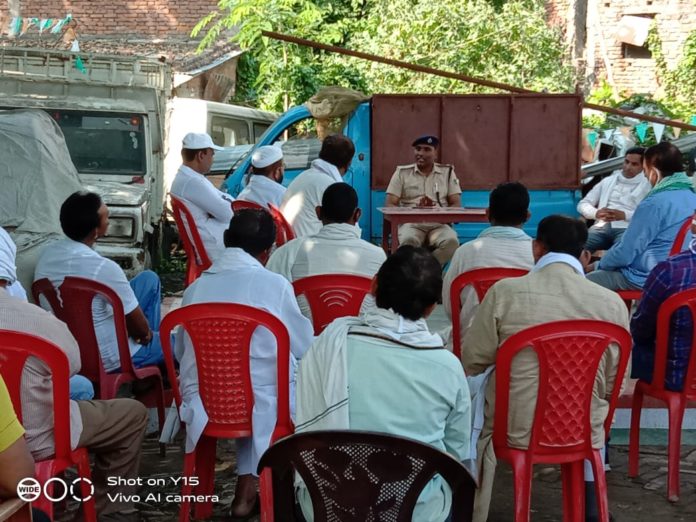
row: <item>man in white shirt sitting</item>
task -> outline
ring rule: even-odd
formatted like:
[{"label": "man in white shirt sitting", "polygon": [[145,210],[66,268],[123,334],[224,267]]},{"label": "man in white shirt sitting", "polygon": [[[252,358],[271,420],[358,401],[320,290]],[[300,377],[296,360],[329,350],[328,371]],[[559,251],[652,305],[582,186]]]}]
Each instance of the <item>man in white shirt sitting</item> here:
[{"label": "man in white shirt sitting", "polygon": [[209,135],[204,133],[189,133],[184,137],[181,151],[183,162],[175,177],[170,190],[171,195],[182,199],[191,213],[196,225],[207,254],[211,261],[225,249],[222,240],[223,233],[226,229],[233,214],[231,204],[234,198],[216,188],[205,176],[210,170],[215,150],[222,149],[214,144]]},{"label": "man in white shirt sitting", "polygon": [[[321,206],[316,207],[316,214],[323,224],[319,232],[313,235],[295,239],[278,248],[271,256],[266,266],[270,270],[280,274],[291,282],[309,276],[328,274],[345,274],[362,275],[372,278],[386,259],[383,249],[360,238],[361,231],[357,224],[361,214],[356,191],[347,183],[334,183],[327,188],[322,197]],[[311,318],[308,302],[300,295],[299,304],[303,314]]]},{"label": "man in white shirt sitting", "polygon": [[[158,332],[160,320],[161,288],[158,276],[149,270],[139,274],[129,282],[118,264],[95,251],[94,246],[98,238],[106,234],[108,226],[108,208],[97,194],[88,192],[76,192],[66,199],[60,209],[60,224],[67,238],[47,245],[40,255],[35,271],[35,280],[48,278],[58,291],[65,277],[73,276],[91,279],[110,287],[121,300],[126,318],[129,346],[133,364],[137,367],[160,364],[164,361]],[[113,308],[100,298],[96,298],[93,304],[94,328],[100,351],[102,363],[106,372],[114,372],[120,370],[120,361],[113,319]]]},{"label": "man in white shirt sitting", "polygon": [[[269,213],[261,210],[244,209],[236,213],[224,234],[225,250],[212,265],[185,291],[182,305],[211,302],[225,302],[243,304],[264,310],[274,315],[287,327],[290,340],[291,362],[290,372],[291,390],[291,412],[294,412],[294,385],[297,360],[301,359],[311,344],[313,337],[313,325],[300,313],[291,284],[281,276],[265,269],[262,263],[266,260],[275,239],[275,226]],[[256,471],[260,457],[268,447],[276,421],[277,382],[276,341],[269,331],[259,327],[252,335],[250,351],[250,370],[254,396],[254,406],[252,414],[253,435],[249,438],[237,439],[237,466],[238,476],[232,508],[232,516],[239,519],[248,516],[258,508]],[[180,385],[182,396],[182,417],[187,423],[186,452],[192,451],[208,421],[208,417],[198,394],[198,376],[194,352],[187,335],[178,335],[176,342],[176,356],[180,363]]]},{"label": "man in white shirt sitting", "polygon": [[286,190],[282,184],[284,173],[283,153],[279,146],[273,146],[261,146],[253,153],[251,161],[252,171],[248,178],[246,187],[239,194],[237,199],[256,203],[266,208],[270,203],[279,208]]},{"label": "man in white shirt sitting", "polygon": [[344,135],[337,134],[326,137],[323,142],[318,159],[311,162],[311,168],[298,175],[289,185],[282,201],[281,210],[286,219],[292,227],[297,238],[314,234],[321,230],[322,224],[316,214],[316,207],[320,205],[322,196],[327,187],[334,183],[343,181],[342,177],[347,171],[351,163],[355,150],[353,142]]},{"label": "man in white shirt sitting", "polygon": [[626,230],[636,208],[652,188],[642,171],[644,148],[640,147],[629,148],[626,153],[622,169],[607,177],[591,189],[589,193],[578,203],[577,210],[587,219],[596,220],[593,226],[589,229],[586,247],[590,252],[597,250],[606,250],[619,241],[621,237]]},{"label": "man in white shirt sitting", "polygon": [[[451,320],[452,314],[450,299],[450,290],[454,279],[463,273],[474,269],[495,267],[531,269],[534,264],[532,252],[532,238],[524,232],[523,226],[529,219],[529,194],[525,186],[517,182],[499,184],[489,195],[489,206],[486,211],[491,227],[483,230],[476,239],[463,244],[456,250],[444,278],[442,300],[446,314]],[[461,292],[460,331],[462,340],[467,331],[478,307],[478,298],[473,288],[469,285]]]}]

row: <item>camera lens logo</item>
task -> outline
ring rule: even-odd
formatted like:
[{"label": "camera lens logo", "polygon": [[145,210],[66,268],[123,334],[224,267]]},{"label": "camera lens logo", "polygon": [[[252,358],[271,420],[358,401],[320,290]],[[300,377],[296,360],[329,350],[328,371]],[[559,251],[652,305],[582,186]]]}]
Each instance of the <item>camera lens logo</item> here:
[{"label": "camera lens logo", "polygon": [[[33,478],[25,478],[20,481],[17,487],[17,494],[20,499],[27,502],[33,502],[40,496],[42,492],[47,499],[52,502],[59,502],[65,499],[69,493],[73,500],[80,502],[84,502],[89,500],[93,497],[95,489],[91,480],[83,477],[79,477],[73,480],[69,485],[62,479],[58,477],[53,477],[48,479],[42,488],[39,482]],[[84,482],[89,489],[83,493],[81,482]],[[55,483],[55,488],[50,486]]]},{"label": "camera lens logo", "polygon": [[42,490],[41,486],[37,480],[33,478],[24,478],[18,483],[17,490],[17,494],[20,499],[26,502],[32,502],[36,500],[40,495]]}]

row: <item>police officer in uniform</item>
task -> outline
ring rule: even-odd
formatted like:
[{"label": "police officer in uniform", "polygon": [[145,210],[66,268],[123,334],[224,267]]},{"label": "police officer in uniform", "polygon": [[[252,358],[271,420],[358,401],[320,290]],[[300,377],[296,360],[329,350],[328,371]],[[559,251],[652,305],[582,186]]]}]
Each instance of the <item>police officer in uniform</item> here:
[{"label": "police officer in uniform", "polygon": [[[446,207],[461,207],[461,189],[452,165],[448,165],[435,163],[439,139],[434,136],[422,136],[412,143],[416,163],[397,167],[387,188],[386,206],[421,207],[441,206]],[[459,245],[457,235],[450,225],[435,223],[405,223],[398,228],[398,239],[400,244],[430,247],[442,266],[449,261]]]}]

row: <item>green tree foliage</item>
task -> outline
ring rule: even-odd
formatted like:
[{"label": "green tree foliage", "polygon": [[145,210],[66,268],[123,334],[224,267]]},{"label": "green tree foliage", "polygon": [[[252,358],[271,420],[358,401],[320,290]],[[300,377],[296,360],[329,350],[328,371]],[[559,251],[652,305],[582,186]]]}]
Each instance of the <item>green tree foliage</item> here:
[{"label": "green tree foliage", "polygon": [[282,110],[285,103],[294,104],[303,102],[324,85],[341,85],[367,92],[475,92],[481,90],[470,84],[413,72],[275,41],[261,36],[261,31],[270,30],[388,57],[532,89],[546,89],[550,92],[567,92],[573,88],[573,73],[567,62],[559,33],[546,25],[543,0],[380,0],[220,0],[218,11],[200,21],[193,34],[204,33],[201,46],[209,45],[227,31],[239,29],[234,37],[247,52],[240,63],[237,101],[246,101],[272,110]]}]

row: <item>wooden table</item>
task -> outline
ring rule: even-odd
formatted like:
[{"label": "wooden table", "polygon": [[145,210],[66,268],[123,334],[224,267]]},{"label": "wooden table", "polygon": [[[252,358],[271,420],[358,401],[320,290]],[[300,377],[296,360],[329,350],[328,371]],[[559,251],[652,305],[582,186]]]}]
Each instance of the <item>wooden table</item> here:
[{"label": "wooden table", "polygon": [[447,224],[464,222],[469,223],[488,223],[484,208],[442,207],[437,206],[424,208],[396,207],[380,207],[376,209],[383,213],[382,246],[385,252],[389,253],[388,230],[391,236],[391,254],[399,247],[398,236],[398,226],[405,223],[440,223]]}]

